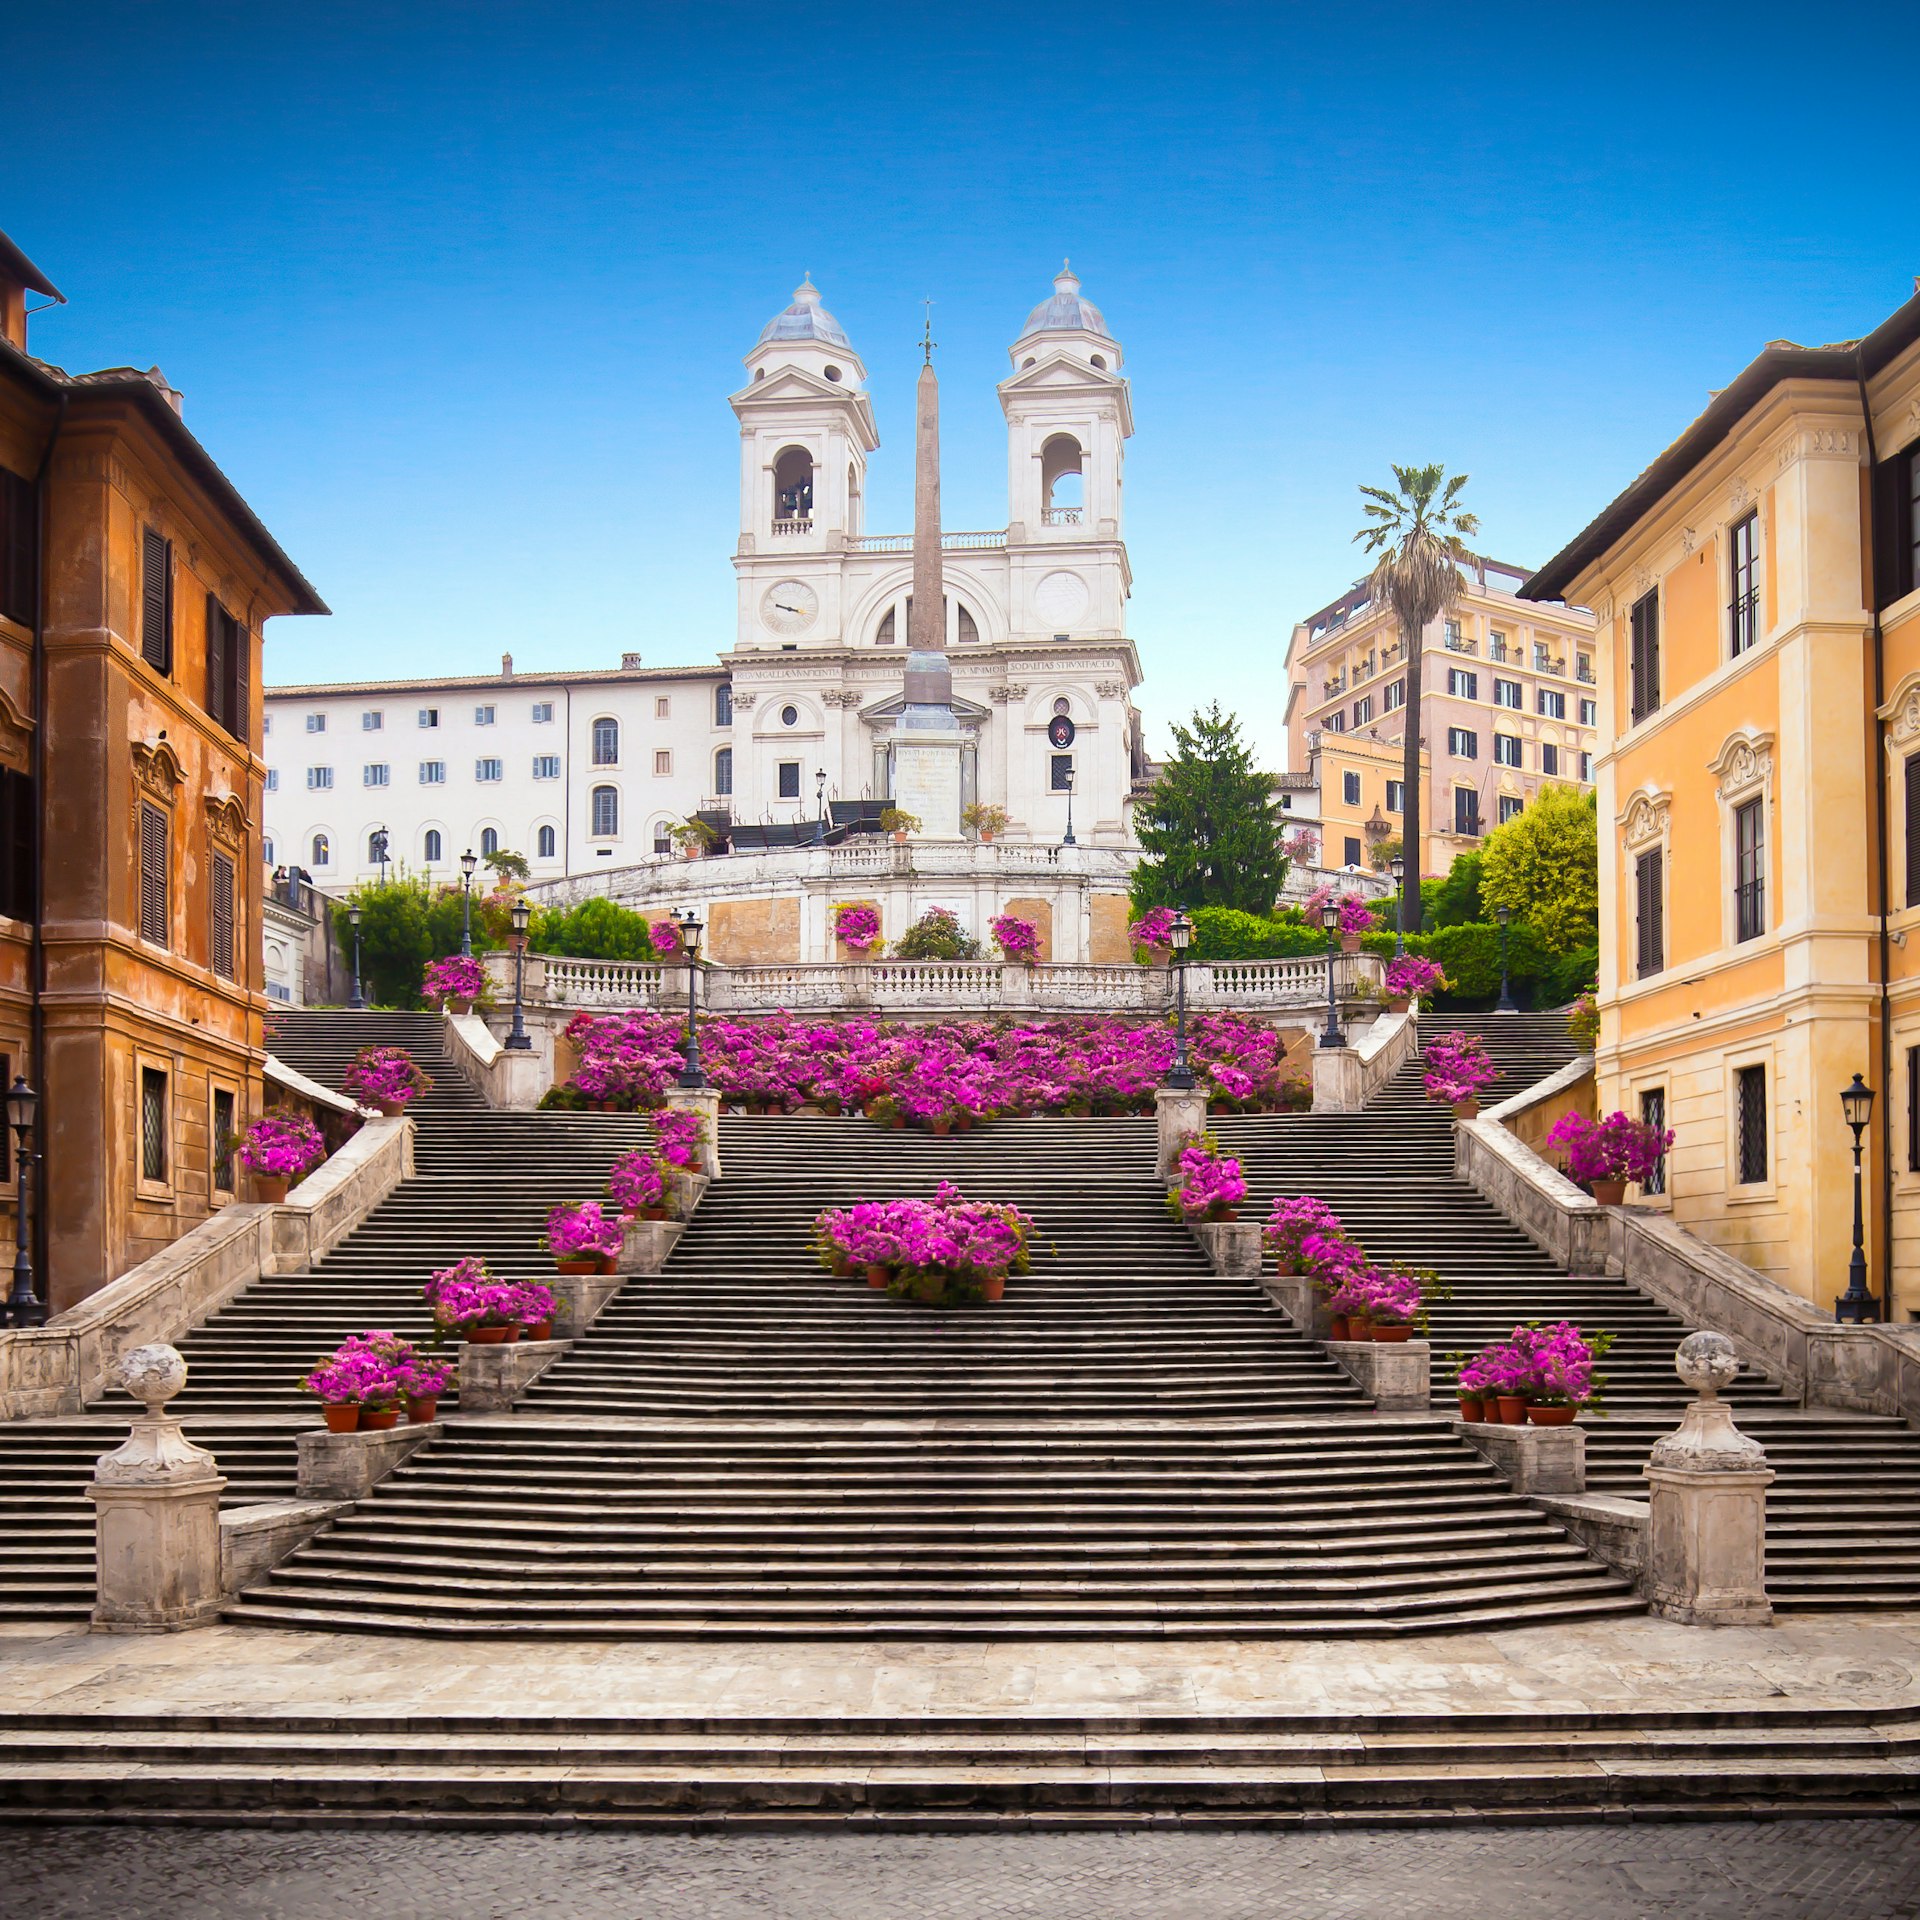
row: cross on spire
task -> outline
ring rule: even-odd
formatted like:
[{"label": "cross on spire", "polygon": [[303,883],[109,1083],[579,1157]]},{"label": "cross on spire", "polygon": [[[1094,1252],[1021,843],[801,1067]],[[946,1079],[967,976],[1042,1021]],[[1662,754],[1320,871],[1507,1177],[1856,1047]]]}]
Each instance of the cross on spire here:
[{"label": "cross on spire", "polygon": [[927,310],[923,342],[923,364],[930,366],[932,352],[937,343],[933,338],[931,331],[931,308],[933,304],[931,296],[922,301]]}]

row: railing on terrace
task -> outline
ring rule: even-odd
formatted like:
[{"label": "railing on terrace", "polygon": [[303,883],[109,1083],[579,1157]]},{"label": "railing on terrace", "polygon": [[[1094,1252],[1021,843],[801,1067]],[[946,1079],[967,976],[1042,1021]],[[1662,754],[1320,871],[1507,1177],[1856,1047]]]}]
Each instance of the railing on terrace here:
[{"label": "railing on terrace", "polygon": [[788,517],[775,519],[772,524],[772,531],[775,536],[783,536],[803,534],[812,531],[812,522],[810,517]]},{"label": "railing on terrace", "polygon": [[1043,523],[1048,526],[1078,526],[1082,524],[1084,510],[1077,506],[1061,506],[1043,508]]},{"label": "railing on terrace", "polygon": [[[986,550],[1004,547],[1006,543],[1005,531],[955,531],[942,533],[941,549],[949,551]],[[847,542],[849,551],[886,553],[911,551],[913,542],[912,534],[870,535],[854,537]]]}]

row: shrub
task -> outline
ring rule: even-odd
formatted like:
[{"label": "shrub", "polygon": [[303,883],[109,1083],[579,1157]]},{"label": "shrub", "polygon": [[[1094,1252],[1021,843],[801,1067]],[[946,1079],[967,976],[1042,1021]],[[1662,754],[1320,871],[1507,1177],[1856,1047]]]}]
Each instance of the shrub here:
[{"label": "shrub", "polygon": [[928,909],[895,944],[895,957],[907,960],[974,960],[980,957],[980,943],[962,927],[956,915],[946,908],[934,907]]},{"label": "shrub", "polygon": [[1302,924],[1298,916],[1258,915],[1227,907],[1200,907],[1189,915],[1195,931],[1189,957],[1201,961],[1232,961],[1288,958],[1324,954],[1327,944],[1323,930]]}]

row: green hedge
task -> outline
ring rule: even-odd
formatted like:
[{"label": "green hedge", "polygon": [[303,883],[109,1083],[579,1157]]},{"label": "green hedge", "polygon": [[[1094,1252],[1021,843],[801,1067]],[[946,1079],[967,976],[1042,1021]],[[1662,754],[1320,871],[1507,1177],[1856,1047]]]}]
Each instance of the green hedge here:
[{"label": "green hedge", "polygon": [[[1438,1007],[1464,1009],[1491,1004],[1497,999],[1501,976],[1499,927],[1495,924],[1456,924],[1405,938],[1406,951],[1435,960],[1445,970],[1452,987],[1435,1001]],[[1512,993],[1519,1004],[1544,1007],[1565,1004],[1592,982],[1598,953],[1592,948],[1560,957],[1547,953],[1530,927],[1517,921],[1508,928],[1508,971]],[[1392,931],[1376,931],[1363,936],[1362,949],[1390,961],[1396,948]]]},{"label": "green hedge", "polygon": [[1200,907],[1189,912],[1195,935],[1190,957],[1198,961],[1229,961],[1286,958],[1322,953],[1326,948],[1325,933],[1302,924],[1297,916],[1258,915],[1226,907]]}]

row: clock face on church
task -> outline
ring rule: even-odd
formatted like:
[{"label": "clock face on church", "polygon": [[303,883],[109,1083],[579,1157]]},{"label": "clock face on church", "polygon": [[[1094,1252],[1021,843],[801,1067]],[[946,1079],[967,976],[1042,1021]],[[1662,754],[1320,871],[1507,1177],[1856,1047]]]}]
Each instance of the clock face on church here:
[{"label": "clock face on church", "polygon": [[762,618],[768,630],[785,635],[797,635],[807,630],[815,621],[819,607],[817,595],[805,582],[785,580],[776,583],[766,591],[761,603]]}]

